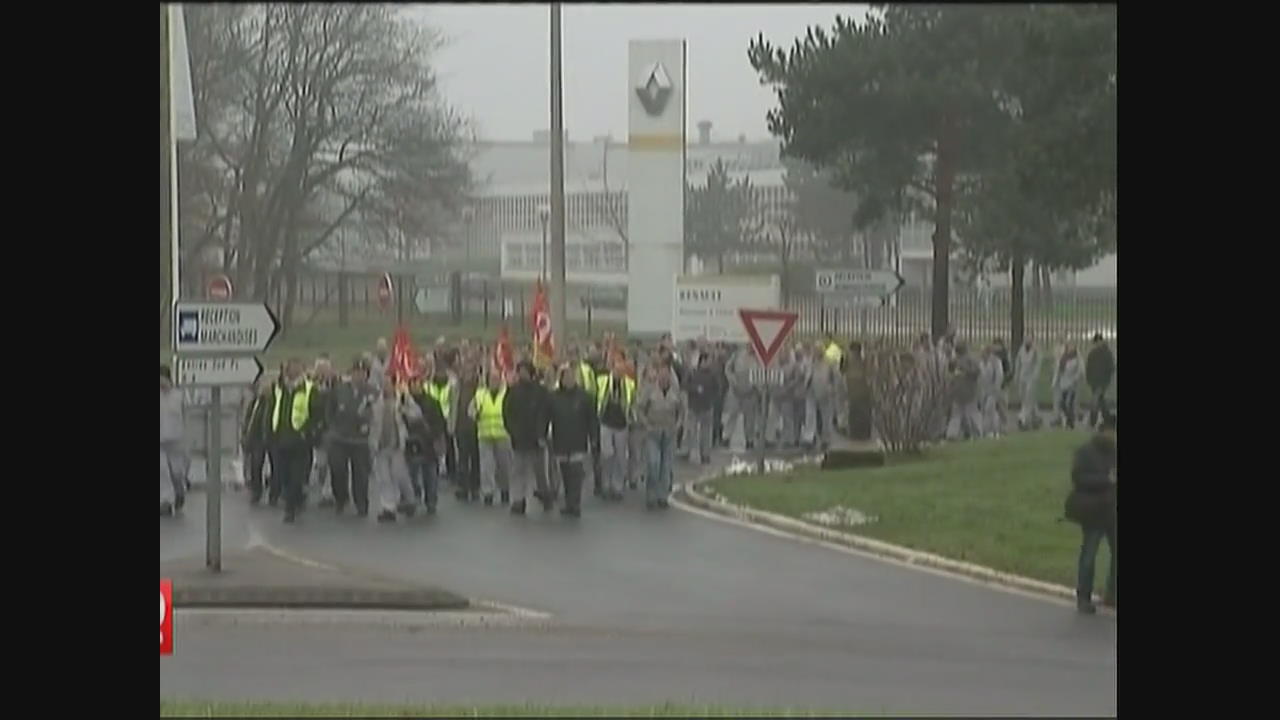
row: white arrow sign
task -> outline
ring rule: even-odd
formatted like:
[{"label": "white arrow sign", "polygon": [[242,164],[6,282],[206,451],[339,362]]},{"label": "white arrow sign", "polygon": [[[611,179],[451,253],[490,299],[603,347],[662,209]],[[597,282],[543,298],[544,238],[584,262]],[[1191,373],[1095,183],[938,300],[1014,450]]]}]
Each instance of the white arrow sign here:
[{"label": "white arrow sign", "polygon": [[817,270],[815,274],[815,284],[817,292],[851,296],[868,296],[878,298],[885,298],[895,293],[904,283],[903,278],[894,270],[872,269],[835,269],[831,270]]},{"label": "white arrow sign", "polygon": [[256,382],[264,369],[256,357],[217,357],[215,358],[179,358],[177,366],[177,382],[179,386],[248,386]]},{"label": "white arrow sign", "polygon": [[176,351],[180,354],[230,353],[251,354],[266,350],[278,330],[278,322],[264,303],[217,303],[181,302],[175,304]]}]

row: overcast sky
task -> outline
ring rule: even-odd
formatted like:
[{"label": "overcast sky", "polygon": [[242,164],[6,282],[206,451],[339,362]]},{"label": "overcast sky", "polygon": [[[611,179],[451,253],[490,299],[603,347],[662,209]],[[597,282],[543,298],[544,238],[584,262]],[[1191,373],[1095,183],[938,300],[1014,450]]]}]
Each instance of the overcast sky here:
[{"label": "overcast sky", "polygon": [[[745,55],[750,40],[762,32],[768,41],[788,47],[813,24],[831,27],[837,14],[861,17],[867,6],[854,4],[703,5],[691,4],[564,4],[563,9],[564,108],[566,129],[573,140],[611,133],[616,138],[626,137],[627,46],[630,39],[684,38],[688,41],[689,85],[688,132],[694,136],[698,120],[712,120],[716,139],[734,139],[741,133],[754,140],[769,137],[764,113],[775,103],[771,89],[761,86]],[[445,34],[448,44],[439,52],[436,63],[443,92],[450,103],[474,119],[482,139],[528,140],[535,130],[549,128],[549,10],[547,5],[432,4],[415,7],[411,12]]]}]

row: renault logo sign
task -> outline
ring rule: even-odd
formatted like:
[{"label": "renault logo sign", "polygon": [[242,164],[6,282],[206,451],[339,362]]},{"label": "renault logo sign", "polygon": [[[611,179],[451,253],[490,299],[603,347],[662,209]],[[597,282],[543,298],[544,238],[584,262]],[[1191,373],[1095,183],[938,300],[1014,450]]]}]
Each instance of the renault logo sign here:
[{"label": "renault logo sign", "polygon": [[672,83],[667,72],[661,63],[655,62],[642,74],[635,89],[640,102],[648,114],[655,117],[661,115],[672,93]]}]

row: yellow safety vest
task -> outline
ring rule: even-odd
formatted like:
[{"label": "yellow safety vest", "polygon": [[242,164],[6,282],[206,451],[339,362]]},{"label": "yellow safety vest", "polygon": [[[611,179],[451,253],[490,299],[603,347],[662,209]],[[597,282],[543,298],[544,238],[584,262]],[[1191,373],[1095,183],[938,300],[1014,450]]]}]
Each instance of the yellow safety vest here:
[{"label": "yellow safety vest", "polygon": [[[306,380],[301,389],[293,394],[291,414],[291,425],[295,431],[301,431],[309,417],[311,392],[314,386],[311,380]],[[279,426],[281,403],[283,394],[279,385],[274,387],[274,404],[271,429],[275,432]]]},{"label": "yellow safety vest", "polygon": [[495,397],[488,388],[477,388],[474,399],[477,409],[476,417],[477,429],[477,437],[481,439],[499,440],[509,438],[503,419],[503,408],[507,389],[503,387]]},{"label": "yellow safety vest", "polygon": [[837,342],[833,342],[825,349],[824,356],[828,362],[838,366],[843,356],[843,352]]},{"label": "yellow safety vest", "polygon": [[594,393],[596,390],[596,379],[593,371],[589,363],[583,362],[579,364],[580,383],[585,390],[589,393]]},{"label": "yellow safety vest", "polygon": [[436,386],[430,382],[424,383],[424,389],[427,395],[434,399],[440,407],[443,416],[448,420],[450,412],[451,386],[448,382],[443,386]]},{"label": "yellow safety vest", "polygon": [[[596,393],[596,379],[593,371],[588,363],[582,362],[579,367],[579,386],[587,392],[590,397]],[[551,390],[558,390],[560,387],[560,380],[558,372],[554,381],[551,385]]]},{"label": "yellow safety vest", "polygon": [[[601,376],[597,393],[597,411],[602,413],[612,382],[612,374]],[[635,382],[629,378],[624,377],[623,410],[627,411],[631,406],[636,386]]]}]

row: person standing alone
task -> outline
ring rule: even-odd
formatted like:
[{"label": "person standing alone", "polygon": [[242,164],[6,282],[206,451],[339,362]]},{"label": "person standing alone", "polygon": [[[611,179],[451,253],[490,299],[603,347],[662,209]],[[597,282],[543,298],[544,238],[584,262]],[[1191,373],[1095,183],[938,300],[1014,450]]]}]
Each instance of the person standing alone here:
[{"label": "person standing alone", "polygon": [[1110,561],[1103,599],[1104,605],[1114,608],[1116,603],[1117,535],[1116,421],[1114,417],[1106,417],[1098,432],[1082,447],[1076,451],[1072,468],[1072,490],[1065,503],[1064,514],[1067,519],[1080,525],[1083,533],[1079,558],[1076,594],[1078,611],[1085,614],[1095,614],[1097,609],[1092,602],[1096,557],[1100,543],[1105,537],[1110,553]]}]

